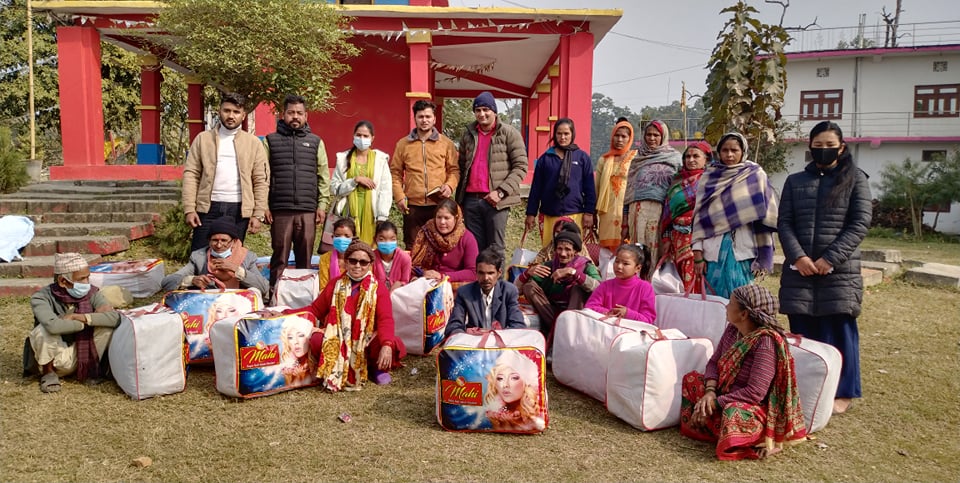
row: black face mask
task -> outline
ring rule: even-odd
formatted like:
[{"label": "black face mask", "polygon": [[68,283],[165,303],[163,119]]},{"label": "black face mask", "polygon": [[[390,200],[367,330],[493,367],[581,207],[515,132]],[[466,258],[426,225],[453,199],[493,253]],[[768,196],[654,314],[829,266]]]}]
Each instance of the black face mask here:
[{"label": "black face mask", "polygon": [[825,148],[813,148],[809,148],[813,160],[817,165],[824,166],[828,166],[838,159],[840,149],[839,147]]}]

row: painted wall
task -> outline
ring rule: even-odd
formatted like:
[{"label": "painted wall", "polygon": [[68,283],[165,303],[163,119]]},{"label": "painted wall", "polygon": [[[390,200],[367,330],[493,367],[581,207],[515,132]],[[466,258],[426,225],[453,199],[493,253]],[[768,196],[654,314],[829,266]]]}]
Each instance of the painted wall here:
[{"label": "painted wall", "polygon": [[[783,112],[788,120],[796,120],[800,112],[800,91],[811,90],[843,89],[843,119],[836,121],[844,130],[845,135],[892,137],[917,136],[957,136],[960,131],[960,117],[944,118],[913,118],[914,87],[918,85],[935,85],[960,83],[960,51],[941,52],[917,52],[906,54],[873,55],[860,57],[859,94],[859,110],[854,99],[854,73],[857,57],[838,57],[791,59],[787,63],[788,83]],[[933,72],[933,61],[948,61],[947,72]],[[830,67],[830,76],[825,78],[816,77],[816,70],[821,67]],[[801,132],[807,132],[817,121],[801,122]],[[853,124],[857,110],[856,129]]]},{"label": "painted wall", "polygon": [[[949,152],[960,148],[960,143],[955,144],[947,143],[883,143],[877,147],[873,147],[868,143],[858,143],[850,146],[859,167],[868,174],[870,183],[871,193],[874,198],[879,198],[881,193],[877,185],[881,182],[881,171],[889,164],[898,164],[909,158],[915,161],[920,160],[924,150],[945,150]],[[787,156],[788,164],[786,172],[771,174],[770,178],[773,185],[779,194],[788,175],[802,170],[806,164],[805,155],[807,148],[806,144],[800,144],[793,147]],[[938,231],[951,234],[960,234],[960,203],[954,203],[949,213],[941,213],[937,222]],[[929,212],[925,214],[924,222],[932,226],[935,214]]]}]

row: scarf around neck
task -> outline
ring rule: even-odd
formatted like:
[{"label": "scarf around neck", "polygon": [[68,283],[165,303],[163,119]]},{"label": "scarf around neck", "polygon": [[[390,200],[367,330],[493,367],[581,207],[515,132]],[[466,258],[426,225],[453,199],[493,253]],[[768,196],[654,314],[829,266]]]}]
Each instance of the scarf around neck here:
[{"label": "scarf around neck", "polygon": [[[223,270],[210,270],[211,263],[214,258],[212,255],[212,249],[208,248],[207,253],[206,267],[209,273],[225,284],[225,288],[234,289],[240,288],[240,282],[235,273]],[[238,267],[242,267],[247,254],[247,249],[243,247],[242,242],[238,239],[234,239],[231,245],[231,255],[225,259]]]},{"label": "scarf around neck", "polygon": [[366,354],[365,350],[374,336],[376,328],[376,312],[378,283],[372,272],[368,272],[359,282],[354,282],[345,274],[336,280],[327,317],[319,331],[323,332],[322,355],[317,368],[317,377],[322,380],[325,388],[332,391],[348,390],[359,390],[368,378]]},{"label": "scarf around neck", "polygon": [[436,227],[435,220],[431,219],[425,224],[417,235],[411,256],[411,266],[420,268],[425,270],[434,268],[437,264],[438,255],[450,252],[458,245],[465,231],[465,226],[459,211],[455,216],[455,227],[451,232],[445,235],[441,234]]},{"label": "scarf around neck", "polygon": [[[99,356],[94,343],[93,336],[94,327],[85,325],[83,330],[73,334],[77,353],[77,361],[76,378],[81,382],[92,376],[100,376]],[[73,313],[80,314],[95,313],[95,308],[92,303],[92,299],[99,290],[96,286],[91,286],[90,291],[83,297],[78,299],[69,294],[66,289],[54,282],[51,286],[51,293],[55,299],[66,306],[75,305],[76,307]]]},{"label": "scarf around neck", "polygon": [[778,204],[776,194],[766,174],[758,164],[748,160],[731,166],[715,161],[704,171],[698,185],[692,236],[694,241],[707,239],[717,235],[733,231],[741,226],[757,222],[759,230],[776,231],[778,215]]}]

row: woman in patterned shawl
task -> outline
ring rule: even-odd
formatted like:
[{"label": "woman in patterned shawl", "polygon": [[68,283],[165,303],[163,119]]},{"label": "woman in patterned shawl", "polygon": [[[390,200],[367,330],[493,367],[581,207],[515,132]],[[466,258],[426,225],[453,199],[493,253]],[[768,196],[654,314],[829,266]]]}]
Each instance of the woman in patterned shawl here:
[{"label": "woman in patterned shawl", "polygon": [[779,452],[785,443],[798,442],[805,438],[806,429],[800,405],[793,360],[781,329],[775,320],[779,305],[775,296],[762,286],[752,284],[736,288],[727,307],[728,325],[713,355],[707,364],[705,374],[694,371],[685,375],[682,382],[681,433],[690,438],[716,443],[716,455],[721,460],[760,459]]},{"label": "woman in patterned shawl", "polygon": [[374,383],[387,384],[391,381],[390,370],[400,366],[400,359],[405,356],[405,348],[401,340],[395,336],[390,294],[385,284],[378,283],[370,268],[374,258],[373,248],[356,239],[344,252],[346,269],[338,279],[329,283],[311,305],[304,308],[285,311],[289,313],[305,310],[313,314],[320,323],[319,329],[311,335],[310,342],[311,355],[317,362],[317,377],[326,389],[336,392],[342,390],[360,390],[372,370]]},{"label": "woman in patterned shawl", "polygon": [[631,163],[637,151],[632,149],[634,136],[633,128],[629,121],[621,121],[616,124],[611,135],[610,150],[599,159],[596,171],[597,203],[596,208],[599,219],[599,245],[614,253],[623,241],[623,208],[626,191],[627,178]]},{"label": "woman in patterned shawl", "polygon": [[628,221],[624,236],[634,243],[641,243],[651,248],[652,259],[659,260],[659,237],[658,230],[664,201],[666,193],[681,165],[682,161],[679,152],[669,145],[669,129],[662,121],[651,120],[643,130],[643,139],[638,154],[632,161],[629,169],[627,189],[624,201],[624,214]]},{"label": "woman in patterned shawl", "polygon": [[704,274],[707,282],[717,295],[728,299],[734,289],[772,271],[774,246],[773,235],[777,228],[778,203],[777,196],[764,170],[757,164],[747,159],[747,140],[740,133],[729,133],[722,136],[717,146],[718,160],[714,160],[705,170],[698,185],[692,229],[692,242],[695,270],[699,274]]},{"label": "woman in patterned shawl", "polygon": [[695,277],[693,252],[691,246],[691,232],[697,187],[705,166],[712,158],[712,147],[704,141],[699,141],[686,148],[683,155],[684,166],[667,192],[660,224],[661,237],[660,248],[661,257],[669,257],[673,262],[683,282],[685,293],[700,293],[700,288],[694,281]]}]

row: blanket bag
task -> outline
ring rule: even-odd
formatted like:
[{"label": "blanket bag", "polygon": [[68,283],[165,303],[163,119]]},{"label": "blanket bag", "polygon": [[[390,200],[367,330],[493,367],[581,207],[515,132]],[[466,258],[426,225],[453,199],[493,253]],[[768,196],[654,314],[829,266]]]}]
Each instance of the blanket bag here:
[{"label": "blanket bag", "polygon": [[523,316],[524,321],[526,325],[529,329],[539,330],[540,326],[539,316],[534,307],[523,303],[519,303],[519,309]]},{"label": "blanket bag", "polygon": [[699,294],[658,294],[655,299],[656,311],[657,315],[655,325],[662,329],[678,329],[689,338],[705,338],[710,339],[714,347],[717,347],[727,324],[726,317],[726,307],[728,299],[718,296]]},{"label": "blanket bag", "polygon": [[136,298],[150,297],[161,290],[161,283],[165,273],[164,262],[160,259],[143,259],[140,260],[105,262],[90,266],[90,283],[95,286],[100,287],[115,285],[125,288]]},{"label": "blanket bag", "polygon": [[842,367],[842,355],[834,346],[795,334],[788,334],[787,339],[790,344],[790,352],[794,359],[795,371],[801,406],[808,434],[821,430],[827,425],[832,413]]},{"label": "blanket bag", "polygon": [[410,354],[423,355],[428,354],[442,342],[445,328],[453,309],[454,301],[454,292],[446,276],[439,281],[419,278],[391,292],[391,300],[395,326],[395,335],[402,340]]},{"label": "blanket bag", "polygon": [[276,284],[274,299],[274,305],[293,307],[305,307],[311,304],[320,294],[318,270],[314,269],[305,269],[287,268],[281,274]]},{"label": "blanket bag", "polygon": [[317,329],[317,320],[311,313],[304,311],[267,318],[252,314],[218,320],[211,329],[210,335],[213,351],[217,390],[224,395],[241,398],[253,398],[298,388],[317,385],[320,381],[317,377],[317,363],[310,352],[310,337]]},{"label": "blanket bag", "polygon": [[552,371],[558,382],[576,389],[601,402],[606,400],[606,381],[611,345],[615,338],[622,333],[643,330],[656,330],[655,326],[642,322],[605,316],[593,310],[584,309],[563,311],[557,319],[553,334]]},{"label": "blanket bag", "polygon": [[688,338],[677,329],[656,330],[621,333],[612,344],[609,367],[606,380],[606,404],[609,411],[632,426],[643,431],[648,431],[666,428],[679,424],[681,399],[681,384],[683,376],[690,371],[704,371],[709,358],[713,355],[714,347],[709,339],[701,338]]},{"label": "blanket bag", "polygon": [[121,311],[121,321],[113,333],[108,349],[110,369],[117,384],[131,399],[140,400],[162,395],[175,394],[184,390],[186,382],[186,363],[182,317],[177,313],[160,304],[153,304],[148,306]]},{"label": "blanket bag", "polygon": [[540,434],[548,425],[548,401],[545,380],[545,340],[538,331],[523,329],[504,329],[486,332],[483,336],[459,333],[450,337],[436,356],[437,371],[436,402],[437,419],[443,430],[454,431]]},{"label": "blanket bag", "polygon": [[230,317],[238,317],[262,309],[261,295],[256,291],[247,289],[228,289],[223,291],[215,290],[178,290],[165,294],[162,303],[183,317],[183,331],[186,336],[188,363],[208,363],[214,361],[209,334],[211,326],[218,320]]}]

